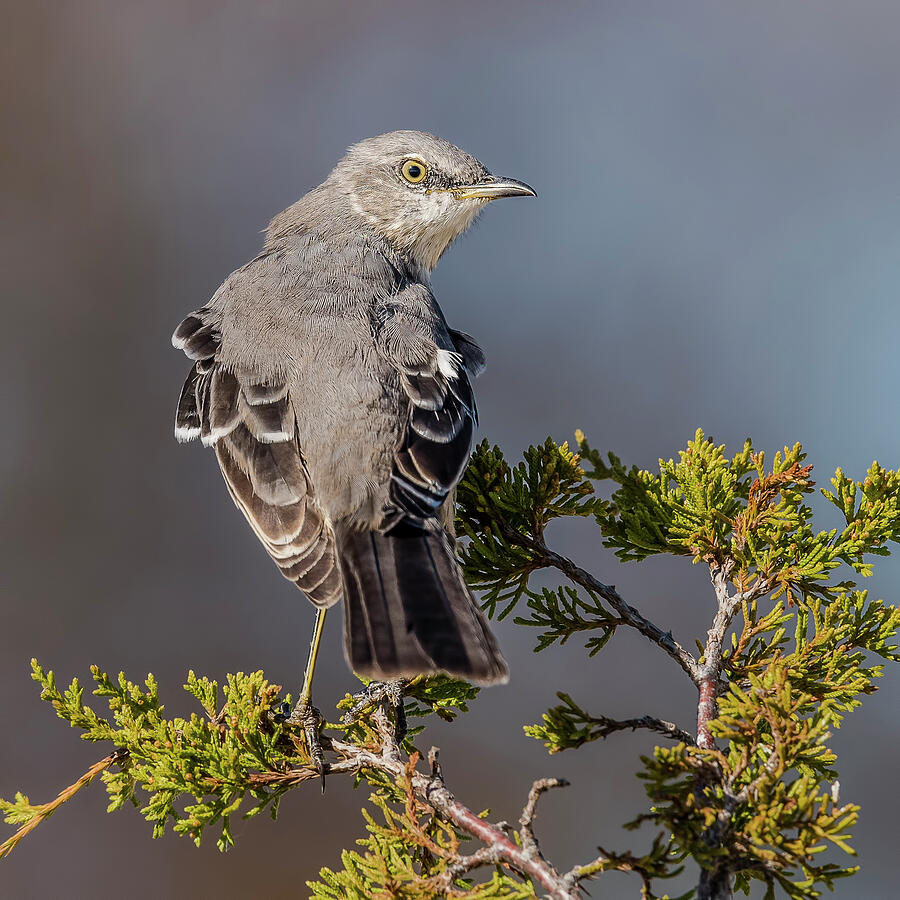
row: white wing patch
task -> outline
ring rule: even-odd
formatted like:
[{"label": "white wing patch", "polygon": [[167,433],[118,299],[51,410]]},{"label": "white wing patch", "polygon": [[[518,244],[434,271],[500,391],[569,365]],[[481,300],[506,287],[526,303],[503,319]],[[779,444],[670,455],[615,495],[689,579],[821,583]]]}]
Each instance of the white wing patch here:
[{"label": "white wing patch", "polygon": [[456,352],[443,349],[438,349],[437,354],[437,364],[438,370],[445,378],[454,379],[458,378],[459,369],[462,363],[462,355]]},{"label": "white wing patch", "polygon": [[191,427],[179,425],[176,425],[175,430],[175,439],[180,443],[186,443],[194,440],[201,435],[201,431],[200,427]]}]

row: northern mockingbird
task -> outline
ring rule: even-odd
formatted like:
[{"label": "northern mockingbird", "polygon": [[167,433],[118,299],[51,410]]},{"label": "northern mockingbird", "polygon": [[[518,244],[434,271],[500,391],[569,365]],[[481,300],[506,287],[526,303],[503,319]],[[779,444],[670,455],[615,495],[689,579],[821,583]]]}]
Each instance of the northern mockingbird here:
[{"label": "northern mockingbird", "polygon": [[486,685],[507,680],[508,669],[485,619],[464,581],[453,550],[454,494],[471,450],[476,411],[469,378],[484,368],[484,354],[471,336],[449,328],[431,290],[429,275],[445,250],[473,221],[488,202],[501,197],[536,196],[528,184],[492,175],[480,161],[442,139],[416,131],[397,131],[352,146],[325,181],[271,220],[261,254],[229,276],[207,305],[189,315],[176,329],[172,342],[193,361],[177,409],[175,435],[180,442],[199,439],[214,450],[231,496],[274,561],[319,609],[301,702],[307,702],[325,609],[344,599],[346,656],[353,671],[381,681],[437,671]]}]

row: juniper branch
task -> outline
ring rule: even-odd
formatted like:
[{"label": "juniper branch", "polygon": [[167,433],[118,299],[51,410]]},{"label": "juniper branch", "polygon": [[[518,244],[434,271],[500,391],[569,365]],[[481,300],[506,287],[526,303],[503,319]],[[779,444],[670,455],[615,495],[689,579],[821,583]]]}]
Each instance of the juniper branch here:
[{"label": "juniper branch", "polygon": [[622,720],[617,720],[602,716],[592,716],[589,723],[597,728],[591,733],[598,738],[604,738],[618,731],[643,729],[652,731],[670,739],[692,745],[696,743],[694,737],[671,722],[647,715],[641,717]]},{"label": "juniper branch", "polygon": [[34,807],[30,810],[30,818],[8,839],[0,845],[0,860],[9,855],[15,848],[21,840],[55,812],[64,804],[101,774],[113,765],[122,761],[127,755],[126,751],[117,749],[93,765],[78,779],[71,785],[61,791],[53,801]]},{"label": "juniper branch", "polygon": [[618,731],[643,729],[657,733],[675,741],[679,741],[691,746],[696,744],[695,738],[674,723],[648,715],[621,720],[588,714],[566,692],[556,692],[562,703],[551,708],[545,713],[541,724],[524,726],[525,733],[538,740],[543,740],[550,753],[554,753],[577,748],[587,743],[605,738]]},{"label": "juniper branch", "polygon": [[591,574],[566,557],[552,550],[542,541],[534,540],[511,529],[505,529],[504,534],[509,541],[532,550],[539,558],[543,567],[555,568],[563,573],[569,580],[585,589],[602,597],[616,613],[622,624],[634,628],[666,652],[683,670],[696,685],[699,680],[699,667],[696,659],[673,638],[671,631],[664,631],[625,601],[613,586],[602,583]]},{"label": "juniper branch", "polygon": [[[465,833],[486,845],[484,851],[469,857],[460,857],[455,861],[461,872],[486,863],[500,862],[529,878],[547,891],[552,900],[580,900],[578,890],[567,883],[554,866],[546,861],[538,849],[532,833],[530,840],[522,833],[522,845],[515,843],[500,826],[488,822],[458,800],[445,784],[441,775],[433,769],[428,776],[391,754],[380,753],[332,739],[331,748],[342,757],[341,771],[368,769],[388,775],[397,782],[406,782],[417,798]],[[553,778],[534,783],[533,787],[522,817],[523,829],[530,829],[534,818],[535,790],[538,794],[552,786],[561,786],[565,783]],[[329,773],[337,771],[335,767],[329,767]]]},{"label": "juniper branch", "polygon": [[[625,827],[651,823],[660,828],[646,854],[606,852],[563,873],[543,856],[533,828],[538,800],[558,779],[534,781],[515,831],[462,804],[445,785],[435,748],[428,756],[430,771],[418,771],[419,754],[412,742],[422,727],[405,721],[433,713],[450,721],[477,693],[477,688],[440,677],[369,686],[338,704],[344,721],[323,726],[320,765],[284,716],[273,715],[281,689],[258,674],[228,676],[222,707],[217,683],[190,674],[185,688],[201,703],[207,717],[165,720],[154,677],[142,687],[94,669],[95,695],[109,700],[109,721],[85,705],[79,681],[60,692],[52,674],[33,664],[44,698],[88,739],[121,747],[47,805],[32,805],[24,795],[0,803],[9,824],[21,826],[0,855],[99,774],[111,795],[110,811],[136,800],[136,788],[151,796],[142,813],[161,835],[167,826],[199,843],[206,828],[221,825],[220,850],[232,844],[229,819],[248,798],[256,804],[245,815],[276,811],[283,793],[321,774],[352,774],[372,787],[371,803],[384,817],[383,825],[366,811],[365,853],[343,852],[343,871],[323,870],[311,887],[316,900],[364,900],[378,893],[416,897],[455,896],[467,900],[523,900],[538,891],[556,900],[580,897],[580,883],[611,869],[639,874],[645,900],[653,899],[652,881],[676,876],[690,857],[700,866],[700,900],[724,900],[762,879],[771,898],[779,887],[793,900],[810,900],[856,869],[816,861],[826,841],[851,854],[849,829],[856,823],[858,807],[839,804],[834,755],[825,743],[831,732],[874,686],[883,666],[866,660],[900,661],[895,639],[900,611],[830,576],[839,564],[869,575],[866,554],[887,555],[886,541],[900,541],[900,473],[873,466],[862,483],[836,474],[831,499],[845,514],[847,529],[815,532],[804,497],[814,485],[800,445],[775,455],[770,472],[750,442],[731,460],[699,431],[678,462],[661,460],[659,474],[624,467],[612,454],[608,465],[579,437],[581,451],[595,466],[588,474],[567,447],[548,441],[510,470],[498,448],[478,450],[467,487],[461,487],[462,529],[469,538],[466,575],[486,592],[485,607],[502,618],[526,594],[531,616],[516,622],[541,629],[537,650],[581,632],[593,632],[586,649],[597,654],[620,625],[632,627],[674,659],[698,690],[697,739],[674,723],[647,715],[619,720],[588,714],[566,695],[528,732],[556,753],[631,727],[669,738],[641,760],[650,807]],[[627,561],[667,552],[708,565],[716,603],[699,659],[575,562],[547,548],[543,534],[550,519],[594,515],[608,545]],[[572,583],[554,591],[528,592],[528,577],[538,568],[554,568]],[[587,478],[619,484],[610,501],[594,498]],[[725,646],[731,626],[740,612],[744,624]],[[469,874],[493,866],[487,877]],[[468,838],[479,842],[463,853]]]}]

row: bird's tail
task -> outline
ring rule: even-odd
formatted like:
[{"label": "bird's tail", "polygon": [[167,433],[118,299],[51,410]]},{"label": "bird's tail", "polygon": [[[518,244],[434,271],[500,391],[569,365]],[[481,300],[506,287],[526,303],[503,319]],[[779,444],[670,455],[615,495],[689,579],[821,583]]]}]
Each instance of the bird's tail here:
[{"label": "bird's tail", "polygon": [[351,667],[358,674],[380,680],[439,672],[484,685],[508,681],[508,669],[486,620],[467,587],[446,534],[401,523],[386,533],[348,530],[337,537],[344,589],[346,654]]}]

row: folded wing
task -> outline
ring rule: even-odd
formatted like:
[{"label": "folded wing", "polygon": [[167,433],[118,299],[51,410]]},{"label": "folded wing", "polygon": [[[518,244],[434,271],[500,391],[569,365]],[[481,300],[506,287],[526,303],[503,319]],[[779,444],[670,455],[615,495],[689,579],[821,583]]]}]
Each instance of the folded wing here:
[{"label": "folded wing", "polygon": [[456,350],[438,349],[433,357],[414,370],[401,372],[401,382],[410,399],[410,411],[402,442],[395,455],[390,488],[391,501],[410,519],[420,525],[438,516],[440,509],[462,475],[470,454],[474,428],[477,423],[477,412],[466,364],[483,365],[483,355],[473,340],[465,336],[457,342],[455,333],[451,333]]},{"label": "folded wing", "polygon": [[213,447],[232,498],[286,578],[294,582],[318,606],[330,606],[341,598],[341,579],[336,560],[333,536],[317,504],[298,442],[295,415],[287,385],[280,380],[231,371],[216,360],[222,338],[213,312],[206,307],[188,316],[173,334],[173,344],[195,362],[184,384],[176,414],[175,435],[180,442],[199,438],[204,445]]}]

